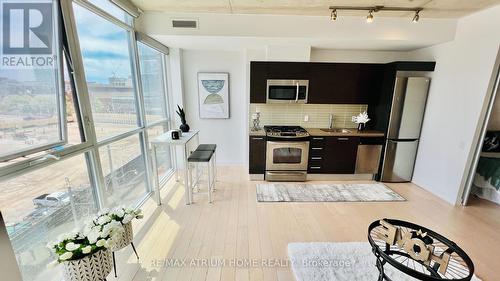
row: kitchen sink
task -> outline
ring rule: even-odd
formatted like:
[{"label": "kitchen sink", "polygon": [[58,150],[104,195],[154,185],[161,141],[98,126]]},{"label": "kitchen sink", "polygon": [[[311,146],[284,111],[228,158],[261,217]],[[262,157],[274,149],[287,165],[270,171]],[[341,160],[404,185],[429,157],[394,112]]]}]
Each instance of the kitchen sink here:
[{"label": "kitchen sink", "polygon": [[342,129],[337,128],[333,129],[321,129],[322,131],[332,133],[352,133],[352,131],[347,129]]}]

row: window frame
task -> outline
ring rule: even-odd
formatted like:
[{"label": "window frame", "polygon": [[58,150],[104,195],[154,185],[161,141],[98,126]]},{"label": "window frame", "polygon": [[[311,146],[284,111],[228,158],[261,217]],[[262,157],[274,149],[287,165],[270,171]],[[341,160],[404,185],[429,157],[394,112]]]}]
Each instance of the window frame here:
[{"label": "window frame", "polygon": [[[170,100],[168,88],[168,76],[167,54],[145,42],[140,41],[134,26],[134,17],[130,26],[85,0],[72,0],[68,1],[54,0],[58,18],[58,45],[60,52],[60,72],[63,73],[63,55],[67,59],[66,65],[73,89],[78,98],[77,102],[81,131],[84,135],[81,143],[72,145],[63,145],[62,149],[53,150],[54,146],[37,152],[46,152],[39,155],[31,154],[29,158],[13,162],[5,166],[0,167],[0,180],[8,179],[46,167],[56,163],[60,160],[64,160],[81,154],[85,156],[88,171],[99,209],[104,208],[104,177],[99,152],[99,147],[124,139],[138,133],[142,153],[145,161],[147,191],[144,198],[138,199],[135,208],[141,206],[151,195],[155,193],[154,186],[151,157],[149,153],[150,147],[148,139],[147,129],[161,124],[171,128],[171,115]],[[128,39],[132,76],[136,101],[138,125],[135,129],[112,137],[97,141],[88,89],[83,65],[83,61],[73,8],[73,2],[124,29],[129,33]],[[140,70],[138,49],[137,42],[141,42],[159,51],[162,55],[163,84],[165,96],[164,100],[167,111],[162,119],[148,124],[145,119],[144,100]],[[59,78],[62,92],[64,115],[66,111],[66,102],[64,96],[64,78],[62,74]],[[160,181],[161,186],[175,173],[172,168]],[[163,46],[167,51],[169,47]]]},{"label": "window frame", "polygon": [[63,46],[64,30],[59,6],[60,6],[59,0],[53,0],[52,13],[54,28],[53,27],[54,37],[51,39],[55,41],[53,48],[58,48],[56,52],[58,69],[53,70],[57,78],[56,87],[57,111],[59,127],[58,134],[59,132],[59,140],[45,144],[31,147],[26,149],[15,150],[4,155],[0,155],[0,162],[6,162],[18,158],[27,156],[48,150],[60,146],[67,144],[68,138],[68,134],[66,118],[66,101],[64,91],[64,65],[63,60],[64,54],[62,46]]}]

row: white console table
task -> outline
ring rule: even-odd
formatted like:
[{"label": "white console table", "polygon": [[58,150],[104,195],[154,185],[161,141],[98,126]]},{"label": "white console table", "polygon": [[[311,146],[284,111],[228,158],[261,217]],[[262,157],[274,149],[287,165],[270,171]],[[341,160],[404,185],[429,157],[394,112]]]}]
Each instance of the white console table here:
[{"label": "white console table", "polygon": [[158,204],[161,204],[160,187],[157,168],[157,162],[156,151],[158,146],[168,146],[173,147],[174,154],[171,157],[174,163],[176,180],[178,181],[179,177],[178,175],[179,167],[177,162],[175,150],[176,146],[181,146],[183,150],[184,162],[184,184],[185,190],[186,204],[189,205],[190,204],[189,193],[190,195],[189,187],[188,164],[187,160],[189,156],[188,145],[190,141],[195,140],[199,145],[199,130],[192,130],[190,131],[182,134],[182,135],[179,139],[175,140],[171,138],[171,133],[169,132],[163,134],[151,140],[152,150],[153,173],[154,181],[154,187],[157,193]]}]

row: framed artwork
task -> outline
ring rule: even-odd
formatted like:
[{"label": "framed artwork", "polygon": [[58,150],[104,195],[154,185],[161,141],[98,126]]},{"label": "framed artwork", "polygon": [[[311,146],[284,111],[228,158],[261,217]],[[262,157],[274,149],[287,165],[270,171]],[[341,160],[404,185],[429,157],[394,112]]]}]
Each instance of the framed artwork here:
[{"label": "framed artwork", "polygon": [[200,119],[220,119],[229,118],[229,73],[211,73],[199,72],[198,77],[199,110]]}]

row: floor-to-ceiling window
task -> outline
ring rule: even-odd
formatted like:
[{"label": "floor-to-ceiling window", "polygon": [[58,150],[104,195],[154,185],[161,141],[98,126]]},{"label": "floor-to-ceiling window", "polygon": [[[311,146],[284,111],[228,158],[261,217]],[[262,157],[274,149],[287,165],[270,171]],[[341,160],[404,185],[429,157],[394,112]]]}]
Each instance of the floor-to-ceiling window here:
[{"label": "floor-to-ceiling window", "polygon": [[[61,280],[61,268],[49,269],[45,266],[53,259],[45,245],[60,234],[81,226],[86,218],[104,207],[125,206],[136,207],[153,192],[151,167],[150,139],[168,130],[170,126],[166,81],[165,60],[169,50],[163,46],[157,48],[137,39],[133,17],[107,0],[77,0],[73,1],[43,0],[26,2],[25,0],[0,2],[3,16],[8,15],[9,25],[1,30],[9,30],[10,42],[2,41],[1,61],[8,61],[12,65],[1,65],[0,73],[0,209],[6,221],[8,232],[24,280]],[[25,41],[22,32],[16,32],[25,14],[24,9],[41,16],[38,20],[41,27]],[[168,150],[159,150],[157,164],[160,176],[164,178],[171,174],[171,158]],[[31,57],[35,57],[35,64],[26,63]],[[162,45],[149,38],[155,44]]]}]

